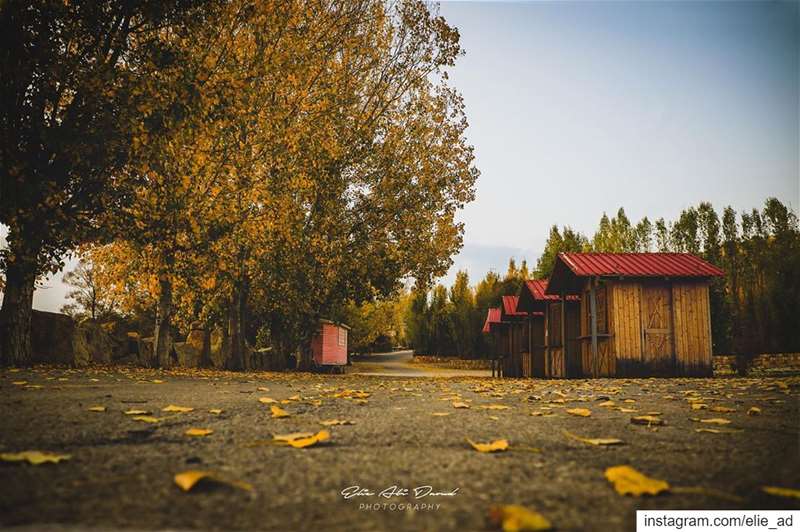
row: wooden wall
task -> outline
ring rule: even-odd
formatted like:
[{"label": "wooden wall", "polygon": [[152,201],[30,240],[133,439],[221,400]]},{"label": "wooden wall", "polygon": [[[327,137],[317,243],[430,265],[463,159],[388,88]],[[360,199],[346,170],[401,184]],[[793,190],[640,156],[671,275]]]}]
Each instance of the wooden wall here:
[{"label": "wooden wall", "polygon": [[[605,285],[608,317],[608,335],[598,334],[598,347],[597,376],[703,376],[712,374],[712,360],[708,284],[704,281],[634,279],[630,280],[601,280],[598,289]],[[593,376],[595,367],[592,354],[589,318],[589,284],[588,280],[581,297],[581,357],[584,376]]]},{"label": "wooden wall", "polygon": [[544,359],[544,376],[548,378],[582,377],[580,343],[579,337],[580,331],[580,306],[578,302],[568,302],[565,315],[565,325],[566,345],[557,345],[561,343],[560,332],[560,321],[561,317],[560,302],[549,302],[546,307],[543,327],[545,336]]},{"label": "wooden wall", "polygon": [[708,283],[683,281],[672,283],[672,295],[674,330],[674,343],[676,364],[679,374],[694,376],[711,376],[713,371],[709,292]]}]

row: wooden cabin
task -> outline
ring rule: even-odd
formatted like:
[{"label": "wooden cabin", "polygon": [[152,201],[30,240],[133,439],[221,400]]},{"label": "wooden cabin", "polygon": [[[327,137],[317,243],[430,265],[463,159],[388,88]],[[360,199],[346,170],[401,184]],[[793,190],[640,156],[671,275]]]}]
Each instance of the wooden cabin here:
[{"label": "wooden cabin", "polygon": [[725,274],[721,270],[691,254],[683,253],[560,253],[544,294],[563,297],[579,296],[580,364],[584,376],[599,377],[624,376],[710,376],[712,372],[712,353],[709,288],[711,278]]},{"label": "wooden cabin", "polygon": [[527,280],[521,288],[517,311],[529,313],[529,350],[531,354],[532,376],[551,378],[580,377],[583,373],[581,366],[579,331],[579,315],[580,303],[577,295],[566,295],[566,305],[562,304],[563,298],[558,295],[547,294],[548,280]]},{"label": "wooden cabin", "polygon": [[347,363],[348,345],[348,332],[350,328],[346,325],[322,319],[324,320],[320,320],[319,327],[312,339],[311,344],[312,358],[316,366],[321,369],[340,370],[343,372],[344,367]]},{"label": "wooden cabin", "polygon": [[502,362],[498,368],[495,365],[497,361],[503,361],[508,355],[507,351],[509,344],[507,339],[508,335],[508,324],[501,321],[501,317],[502,311],[500,307],[493,307],[488,309],[482,332],[490,337],[490,345],[492,364],[492,376],[501,376],[503,368]]},{"label": "wooden cabin", "polygon": [[508,355],[504,360],[503,374],[507,377],[521,377],[523,368],[522,357],[523,353],[528,351],[529,335],[528,316],[526,312],[521,312],[517,309],[519,297],[515,295],[502,296],[501,317],[501,321],[507,324],[505,340],[508,344],[505,351]]}]

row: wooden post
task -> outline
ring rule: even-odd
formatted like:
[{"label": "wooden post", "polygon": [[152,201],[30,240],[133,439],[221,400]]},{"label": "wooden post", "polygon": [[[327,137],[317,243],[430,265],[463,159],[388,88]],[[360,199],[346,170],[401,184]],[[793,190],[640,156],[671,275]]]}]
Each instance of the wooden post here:
[{"label": "wooden post", "polygon": [[550,304],[545,304],[544,321],[544,335],[543,358],[544,356],[543,366],[544,377],[549,378],[551,375],[549,368],[550,349],[549,342],[550,314]]},{"label": "wooden post", "polygon": [[567,351],[566,328],[566,293],[562,291],[561,294],[561,337],[562,361],[563,373],[562,377],[567,377],[567,357],[568,359]]},{"label": "wooden post", "polygon": [[590,279],[590,317],[592,361],[592,373],[593,377],[598,377],[598,349],[597,326],[597,315],[596,292],[596,286],[595,279]]}]

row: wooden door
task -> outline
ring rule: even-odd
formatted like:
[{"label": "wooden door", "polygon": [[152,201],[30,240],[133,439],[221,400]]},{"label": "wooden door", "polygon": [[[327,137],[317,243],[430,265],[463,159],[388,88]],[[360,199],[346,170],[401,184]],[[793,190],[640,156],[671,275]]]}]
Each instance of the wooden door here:
[{"label": "wooden door", "polygon": [[674,369],[674,359],[671,290],[669,284],[665,283],[654,284],[646,283],[642,285],[642,308],[643,362],[647,372],[654,375],[671,374]]}]

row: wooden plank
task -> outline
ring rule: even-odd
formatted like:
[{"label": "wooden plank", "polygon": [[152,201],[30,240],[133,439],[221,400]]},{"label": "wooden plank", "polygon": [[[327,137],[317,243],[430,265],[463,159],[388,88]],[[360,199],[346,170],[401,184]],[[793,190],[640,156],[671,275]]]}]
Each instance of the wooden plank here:
[{"label": "wooden plank", "polygon": [[598,375],[598,362],[597,364],[598,352],[597,325],[597,313],[596,290],[596,280],[590,280],[590,323],[591,345],[591,350],[593,363],[592,368],[592,375],[596,378]]}]

